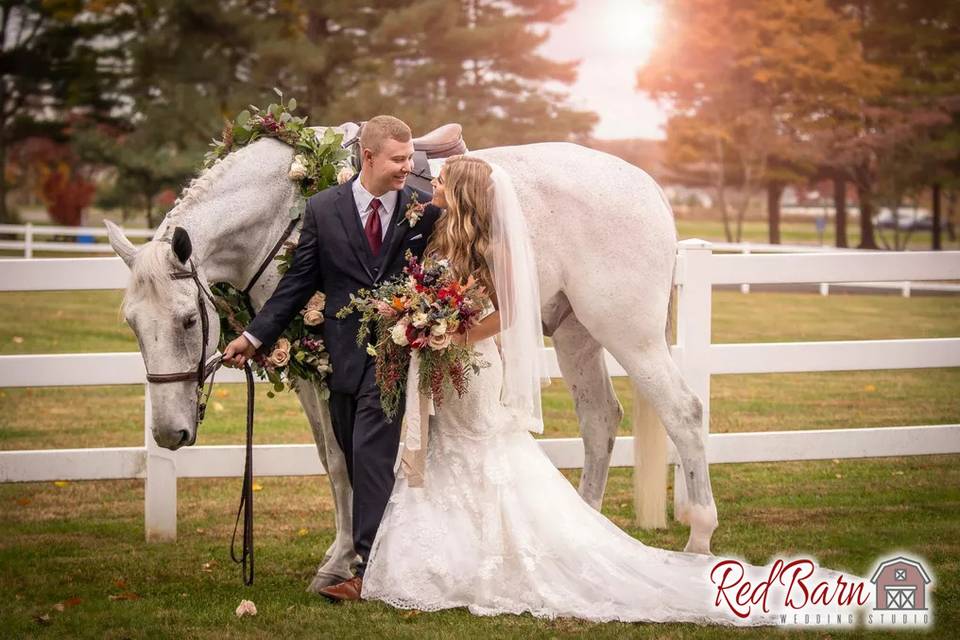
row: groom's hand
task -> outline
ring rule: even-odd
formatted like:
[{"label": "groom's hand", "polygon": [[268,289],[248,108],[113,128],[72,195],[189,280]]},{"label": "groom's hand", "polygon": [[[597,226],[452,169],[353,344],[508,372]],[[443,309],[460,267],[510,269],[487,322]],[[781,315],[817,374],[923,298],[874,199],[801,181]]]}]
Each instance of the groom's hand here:
[{"label": "groom's hand", "polygon": [[254,354],[256,350],[250,342],[245,336],[241,335],[228,344],[223,353],[222,360],[223,364],[234,368],[238,368],[242,367],[246,360],[250,359]]}]

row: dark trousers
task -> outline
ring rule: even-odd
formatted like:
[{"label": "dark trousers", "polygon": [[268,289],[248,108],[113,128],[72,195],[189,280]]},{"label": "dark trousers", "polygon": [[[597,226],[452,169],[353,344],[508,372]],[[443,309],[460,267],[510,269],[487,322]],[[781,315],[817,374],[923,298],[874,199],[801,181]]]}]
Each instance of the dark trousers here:
[{"label": "dark trousers", "polygon": [[357,570],[357,575],[362,576],[382,517],[395,482],[394,466],[399,446],[402,407],[393,421],[388,421],[382,410],[379,390],[375,381],[375,366],[372,358],[368,358],[357,394],[330,392],[329,407],[335,437],[345,456],[348,473],[353,489],[353,511],[352,516],[354,549],[362,558]]}]

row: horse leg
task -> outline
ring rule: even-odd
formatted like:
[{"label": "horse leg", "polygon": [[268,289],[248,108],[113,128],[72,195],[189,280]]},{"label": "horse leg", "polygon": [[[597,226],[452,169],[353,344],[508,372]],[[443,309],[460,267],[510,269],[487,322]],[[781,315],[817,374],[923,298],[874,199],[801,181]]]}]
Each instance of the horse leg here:
[{"label": "horse leg", "polygon": [[309,420],[320,458],[330,482],[334,504],[336,531],[335,539],[327,550],[307,591],[315,594],[322,588],[349,578],[353,575],[353,567],[360,561],[353,548],[352,533],[352,489],[347,472],[345,458],[336,441],[333,431],[327,403],[320,399],[316,386],[311,384],[300,384],[297,390],[297,394]]},{"label": "horse leg", "polygon": [[608,476],[610,458],[619,425],[623,415],[623,409],[616,396],[605,364],[603,348],[590,334],[573,313],[568,313],[552,335],[561,372],[572,394],[584,447],[584,465],[579,486],[579,494],[593,509],[600,510]]},{"label": "horse leg", "polygon": [[[630,375],[637,390],[653,408],[677,450],[683,472],[687,499],[686,514],[680,514],[692,528],[684,551],[709,554],[711,537],[718,524],[716,507],[712,492],[702,422],[703,408],[701,400],[691,391],[670,355],[666,341],[656,340],[641,349],[629,350],[623,345],[610,345],[610,349]],[[661,474],[666,470],[660,467]]]}]

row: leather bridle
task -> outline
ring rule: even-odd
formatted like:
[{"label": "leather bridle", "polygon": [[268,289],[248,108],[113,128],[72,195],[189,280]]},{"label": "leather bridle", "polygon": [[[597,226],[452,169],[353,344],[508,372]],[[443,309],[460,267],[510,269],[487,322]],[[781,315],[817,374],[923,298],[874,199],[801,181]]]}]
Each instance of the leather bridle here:
[{"label": "leather bridle", "polygon": [[[208,359],[206,353],[209,336],[209,321],[204,300],[205,296],[217,310],[213,295],[201,283],[195,264],[191,258],[189,271],[175,271],[170,274],[171,279],[192,279],[197,287],[197,304],[200,318],[202,338],[201,347],[201,356],[195,369],[173,373],[153,373],[147,372],[146,378],[149,383],[169,383],[195,380],[197,386],[197,398],[198,402],[195,423],[195,430],[204,419],[206,404],[213,387],[213,376],[222,363],[220,353],[215,353]],[[204,385],[207,377],[211,378],[209,388],[204,393]]]},{"label": "leather bridle", "polygon": [[[207,344],[209,340],[209,323],[204,297],[208,299],[216,312],[217,306],[213,295],[201,282],[195,263],[189,259],[190,271],[175,271],[169,274],[172,279],[192,279],[197,287],[197,304],[200,317],[202,339],[200,359],[195,369],[172,373],[147,373],[147,381],[153,383],[165,383],[195,381],[197,386],[197,412],[195,417],[194,438],[205,415],[206,405],[213,388],[216,370],[222,365],[222,355],[218,352],[207,358]],[[230,548],[231,557],[235,563],[242,564],[243,584],[252,585],[254,580],[253,523],[253,462],[254,382],[249,361],[244,363],[247,395],[247,408],[245,462],[241,497]],[[262,262],[241,294],[252,317],[256,315],[248,294],[292,232],[301,217],[297,216],[291,219],[286,229]],[[244,519],[241,556],[237,557],[235,550],[235,539],[241,515]],[[204,385],[209,376],[209,387],[204,392]],[[173,242],[164,237],[163,242]]]}]

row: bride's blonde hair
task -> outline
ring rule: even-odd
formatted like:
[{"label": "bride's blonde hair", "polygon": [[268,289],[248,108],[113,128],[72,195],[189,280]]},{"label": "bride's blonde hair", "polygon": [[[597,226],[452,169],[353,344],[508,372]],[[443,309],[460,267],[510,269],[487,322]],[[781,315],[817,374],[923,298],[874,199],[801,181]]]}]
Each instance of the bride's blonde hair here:
[{"label": "bride's blonde hair", "polygon": [[490,294],[494,294],[490,270],[484,257],[490,242],[492,206],[493,208],[492,167],[486,162],[473,156],[455,155],[447,159],[444,164],[444,191],[447,208],[436,224],[426,251],[448,259],[455,275],[462,278],[472,273]]}]

